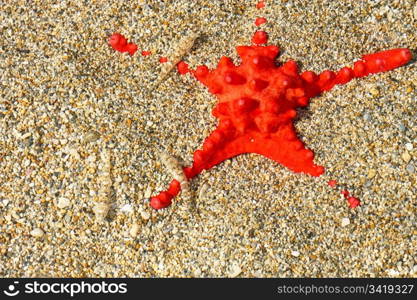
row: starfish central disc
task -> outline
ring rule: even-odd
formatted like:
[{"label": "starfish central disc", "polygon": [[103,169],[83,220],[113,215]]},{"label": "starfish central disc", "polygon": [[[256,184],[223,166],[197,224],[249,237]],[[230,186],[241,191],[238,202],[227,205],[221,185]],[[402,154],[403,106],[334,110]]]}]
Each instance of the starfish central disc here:
[{"label": "starfish central disc", "polygon": [[323,167],[315,165],[313,161],[314,156],[312,151],[305,148],[303,144],[297,137],[293,124],[293,119],[297,116],[296,108],[307,105],[308,99],[318,93],[318,89],[308,88],[305,80],[298,73],[298,67],[294,61],[290,61],[281,66],[274,64],[280,49],[276,46],[240,46],[236,48],[241,60],[241,65],[234,65],[231,59],[226,57],[221,58],[216,69],[210,71],[203,66],[196,69],[195,77],[207,87],[218,99],[218,103],[212,112],[215,117],[219,119],[219,127],[206,140],[201,151],[194,158],[194,173],[198,174],[201,170],[209,168],[228,158],[244,153],[258,153],[276,161],[295,172],[303,172],[315,176],[321,175],[324,171]]}]

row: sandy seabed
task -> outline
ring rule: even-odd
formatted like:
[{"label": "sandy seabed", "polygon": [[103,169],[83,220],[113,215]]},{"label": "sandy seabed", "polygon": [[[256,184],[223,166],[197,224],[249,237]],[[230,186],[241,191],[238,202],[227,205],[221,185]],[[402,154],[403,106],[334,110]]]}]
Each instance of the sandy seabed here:
[{"label": "sandy seabed", "polygon": [[[261,27],[269,33],[269,43],[281,46],[281,61],[293,59],[300,63],[302,70],[336,70],[350,65],[364,54],[400,47],[410,48],[415,56],[417,41],[417,11],[415,1],[266,1],[266,7],[259,11],[254,1],[17,1],[5,0],[0,14],[0,277],[384,277],[417,277],[416,183],[416,105],[417,69],[415,61],[392,71],[354,80],[313,99],[309,107],[299,111],[296,127],[305,144],[315,152],[315,162],[326,167],[326,174],[318,178],[294,173],[272,161],[254,154],[241,155],[205,172],[190,183],[196,208],[191,210],[179,196],[168,209],[154,211],[149,206],[149,196],[165,189],[171,178],[159,160],[159,151],[165,150],[190,165],[193,154],[217,123],[210,113],[217,100],[190,75],[182,76],[173,71],[152,93],[147,92],[160,73],[159,58],[174,52],[178,39],[196,31],[200,35],[184,60],[193,68],[204,63],[213,68],[223,54],[239,61],[234,47],[250,43],[256,17],[263,16],[269,21]],[[107,45],[107,37],[114,32],[120,32],[140,48],[134,56],[114,51]],[[349,208],[339,189],[331,189],[326,182],[331,179],[360,199],[363,205],[355,209]],[[104,220],[97,220],[94,211],[98,201],[110,210]],[[141,56],[143,50],[152,52],[151,56]]]}]

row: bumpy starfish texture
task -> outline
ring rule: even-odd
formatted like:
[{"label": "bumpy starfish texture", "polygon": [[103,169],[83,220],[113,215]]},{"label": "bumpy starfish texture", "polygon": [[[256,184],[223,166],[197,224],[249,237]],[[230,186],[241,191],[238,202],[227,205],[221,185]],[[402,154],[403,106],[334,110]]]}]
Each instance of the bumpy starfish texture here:
[{"label": "bumpy starfish texture", "polygon": [[128,43],[126,38],[122,35],[118,33],[113,33],[109,38],[108,42],[111,47],[115,50],[121,52],[127,52],[132,56],[136,52],[138,48],[136,44],[132,43]]},{"label": "bumpy starfish texture", "polygon": [[[279,54],[279,48],[275,46],[260,46],[267,42],[267,33],[257,30],[252,39],[254,45],[235,47],[242,63],[235,65],[229,57],[221,57],[216,69],[210,70],[205,66],[200,66],[192,72],[196,79],[206,86],[219,100],[212,113],[219,121],[217,128],[205,139],[202,149],[195,151],[192,165],[183,169],[185,175],[189,179],[229,158],[245,153],[256,153],[272,159],[293,171],[318,176],[324,173],[324,167],[313,164],[314,153],[305,147],[302,141],[298,139],[293,123],[297,113],[296,108],[307,106],[311,98],[329,90],[337,84],[344,84],[355,78],[394,69],[407,63],[411,58],[411,52],[404,48],[385,51],[363,56],[361,60],[355,62],[353,68],[345,67],[337,72],[327,70],[317,75],[311,71],[306,71],[300,74],[296,62],[291,60],[280,66],[276,65],[276,58]],[[169,189],[150,199],[150,205],[155,209],[165,208],[171,204],[172,200],[181,190],[179,182],[174,179],[171,183]]]}]

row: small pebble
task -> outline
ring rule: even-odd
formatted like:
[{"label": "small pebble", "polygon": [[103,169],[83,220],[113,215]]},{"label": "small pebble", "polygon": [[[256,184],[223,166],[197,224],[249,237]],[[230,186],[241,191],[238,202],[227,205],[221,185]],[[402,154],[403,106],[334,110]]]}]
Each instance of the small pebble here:
[{"label": "small pebble", "polygon": [[387,274],[390,276],[398,276],[399,274],[399,272],[398,271],[393,269],[389,269],[388,271],[387,269]]},{"label": "small pebble", "polygon": [[198,268],[194,271],[193,276],[194,277],[200,277],[202,273],[200,269]]},{"label": "small pebble", "polygon": [[57,206],[58,208],[62,209],[69,206],[70,204],[70,200],[66,198],[62,197],[58,199]]},{"label": "small pebble", "polygon": [[403,160],[407,163],[411,160],[411,155],[407,152],[409,151],[405,151],[401,156]]},{"label": "small pebble", "polygon": [[121,213],[122,212],[129,213],[133,212],[133,208],[131,204],[126,204],[120,208]]},{"label": "small pebble", "polygon": [[370,114],[369,113],[365,113],[363,116],[364,120],[369,122],[370,120],[371,122],[372,118]]},{"label": "small pebble", "polygon": [[237,264],[233,264],[231,267],[230,271],[228,275],[230,276],[228,277],[234,278],[238,276],[242,271],[241,267]]},{"label": "small pebble", "polygon": [[413,148],[413,144],[409,143],[406,143],[405,146],[406,150],[411,151]]},{"label": "small pebble", "polygon": [[96,131],[91,131],[87,133],[84,137],[84,141],[88,143],[94,142],[98,140],[100,138],[100,134]]},{"label": "small pebble", "polygon": [[413,165],[414,164],[409,163],[411,164],[409,164],[406,166],[406,170],[411,173],[414,173],[415,169]]},{"label": "small pebble", "polygon": [[129,232],[130,236],[133,238],[137,236],[139,232],[140,228],[139,224],[135,223],[131,226],[131,228]]},{"label": "small pebble", "polygon": [[75,160],[79,160],[80,158],[80,156],[77,150],[75,149],[69,149],[68,151],[68,155],[69,153]]},{"label": "small pebble", "polygon": [[376,170],[375,169],[371,169],[368,171],[367,178],[370,179],[374,178],[376,174]]},{"label": "small pebble", "polygon": [[142,218],[145,220],[148,220],[150,217],[150,213],[146,211],[141,211],[141,213],[140,213]]},{"label": "small pebble", "polygon": [[108,213],[110,208],[110,204],[105,202],[98,202],[94,205],[93,210],[97,220],[101,222],[102,221],[104,221]]},{"label": "small pebble", "polygon": [[148,186],[144,194],[144,198],[147,199],[151,197],[152,191],[151,187],[149,186]]},{"label": "small pebble", "polygon": [[379,96],[380,93],[378,88],[376,87],[371,87],[370,89],[370,93],[375,97]]},{"label": "small pebble", "polygon": [[346,218],[342,218],[341,222],[341,226],[344,227],[350,224],[350,219],[345,217]]},{"label": "small pebble", "polygon": [[30,233],[31,236],[38,238],[42,237],[44,235],[44,231],[43,230],[39,228],[37,228],[33,229]]},{"label": "small pebble", "polygon": [[296,250],[293,250],[291,253],[291,255],[295,257],[299,257],[300,256],[300,252]]}]

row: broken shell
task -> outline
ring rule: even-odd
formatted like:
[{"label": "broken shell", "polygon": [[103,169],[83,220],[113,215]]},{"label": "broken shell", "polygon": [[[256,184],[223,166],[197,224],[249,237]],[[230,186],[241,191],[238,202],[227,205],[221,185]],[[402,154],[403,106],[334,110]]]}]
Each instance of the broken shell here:
[{"label": "broken shell", "polygon": [[62,209],[69,206],[70,204],[70,200],[66,198],[62,197],[58,199],[57,206],[58,208]]},{"label": "broken shell", "polygon": [[135,223],[134,223],[131,228],[129,232],[130,236],[133,238],[137,236],[139,232],[140,228],[139,224]]},{"label": "broken shell", "polygon": [[97,141],[100,137],[100,134],[98,132],[94,131],[91,131],[87,133],[84,137],[84,142],[89,143]]},{"label": "broken shell", "polygon": [[110,209],[110,205],[109,203],[99,202],[97,203],[96,203],[93,209],[93,211],[98,221],[103,221],[106,217]]},{"label": "broken shell", "polygon": [[39,228],[37,228],[33,229],[30,233],[31,236],[38,238],[42,237],[44,235],[44,231],[43,230]]}]

